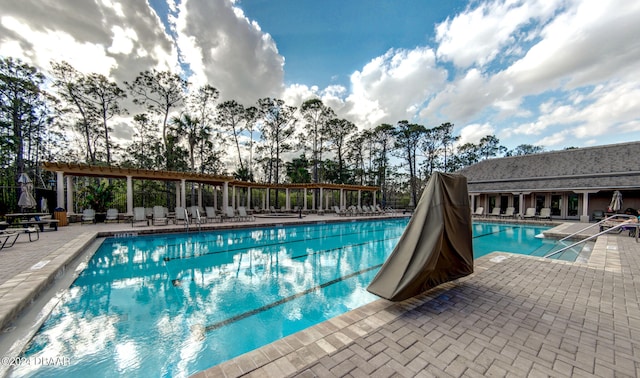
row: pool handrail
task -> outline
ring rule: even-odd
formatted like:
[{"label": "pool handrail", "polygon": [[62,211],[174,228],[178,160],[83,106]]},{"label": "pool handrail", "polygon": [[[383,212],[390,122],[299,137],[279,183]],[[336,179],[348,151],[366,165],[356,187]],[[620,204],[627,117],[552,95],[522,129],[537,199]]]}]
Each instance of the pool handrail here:
[{"label": "pool handrail", "polygon": [[605,230],[603,230],[594,235],[592,235],[584,239],[578,241],[570,245],[564,247],[558,250],[548,254],[543,257],[548,258],[558,254],[577,245],[587,241],[591,240],[609,232],[623,227],[627,227],[631,226],[636,227],[635,237],[637,242],[638,242],[640,227],[640,223],[633,223],[621,222],[621,223],[613,226]]},{"label": "pool handrail", "polygon": [[613,215],[608,217],[596,223],[590,225],[563,238],[558,241],[563,241],[572,237],[595,226],[599,226],[605,222],[612,219],[617,217],[620,216],[628,218],[632,217],[632,216],[625,214],[615,214]]}]

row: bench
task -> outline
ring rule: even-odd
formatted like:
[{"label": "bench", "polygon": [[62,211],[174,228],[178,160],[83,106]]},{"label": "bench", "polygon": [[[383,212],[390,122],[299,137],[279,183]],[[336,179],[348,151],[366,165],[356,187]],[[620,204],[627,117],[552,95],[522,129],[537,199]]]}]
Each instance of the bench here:
[{"label": "bench", "polygon": [[57,219],[43,219],[39,220],[33,220],[21,221],[18,223],[26,227],[31,226],[31,225],[38,226],[41,232],[44,232],[44,226],[48,224],[50,228],[53,228],[55,232],[56,231],[58,230],[58,226],[59,220]]}]

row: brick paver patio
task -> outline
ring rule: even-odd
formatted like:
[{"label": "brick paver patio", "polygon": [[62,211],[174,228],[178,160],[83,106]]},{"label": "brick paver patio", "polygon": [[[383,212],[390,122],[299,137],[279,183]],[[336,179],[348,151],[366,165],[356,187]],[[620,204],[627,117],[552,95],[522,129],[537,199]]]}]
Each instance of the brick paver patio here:
[{"label": "brick paver patio", "polygon": [[438,287],[419,297],[398,303],[380,300],[200,373],[198,377],[281,377],[286,376],[319,377],[640,377],[640,245],[632,238],[621,235],[604,235],[598,239],[589,263],[569,263],[496,252],[475,261],[475,274]]}]

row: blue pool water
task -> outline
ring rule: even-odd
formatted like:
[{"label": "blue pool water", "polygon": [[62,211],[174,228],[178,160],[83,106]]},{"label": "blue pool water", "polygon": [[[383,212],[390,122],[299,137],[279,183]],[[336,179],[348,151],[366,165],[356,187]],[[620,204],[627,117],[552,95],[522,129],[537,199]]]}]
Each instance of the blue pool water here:
[{"label": "blue pool water", "polygon": [[[44,359],[64,357],[70,366],[22,366],[14,375],[116,377],[187,376],[368,303],[378,298],[366,291],[366,287],[395,246],[407,223],[407,219],[383,220],[294,226],[273,228],[228,230],[202,233],[160,235],[106,239],[84,270],[67,292],[29,345],[25,356]],[[494,251],[505,251],[543,256],[552,248],[552,242],[534,237],[546,228],[515,225],[477,223],[473,225],[475,258]]]}]

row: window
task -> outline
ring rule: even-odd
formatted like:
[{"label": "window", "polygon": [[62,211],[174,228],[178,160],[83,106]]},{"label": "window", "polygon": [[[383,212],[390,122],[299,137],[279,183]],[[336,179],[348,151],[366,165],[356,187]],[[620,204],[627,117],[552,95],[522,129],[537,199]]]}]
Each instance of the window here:
[{"label": "window", "polygon": [[544,208],[545,206],[545,195],[536,195],[536,212],[539,213],[541,208]]},{"label": "window", "polygon": [[562,195],[557,195],[555,194],[551,196],[551,215],[556,216],[560,216],[562,211]]},{"label": "window", "polygon": [[567,215],[570,217],[577,217],[578,215],[578,209],[579,203],[577,194],[570,194],[568,197],[568,211]]}]

